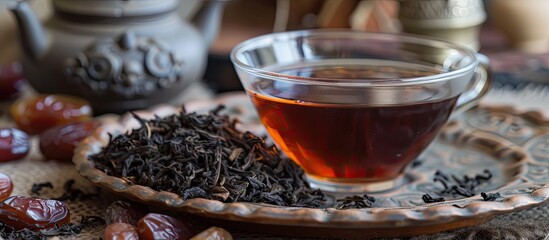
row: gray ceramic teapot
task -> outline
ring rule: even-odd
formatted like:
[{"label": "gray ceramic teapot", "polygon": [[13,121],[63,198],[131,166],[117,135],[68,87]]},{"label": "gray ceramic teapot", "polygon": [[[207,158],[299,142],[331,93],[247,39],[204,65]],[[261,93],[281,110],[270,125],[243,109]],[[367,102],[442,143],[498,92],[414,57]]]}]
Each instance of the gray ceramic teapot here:
[{"label": "gray ceramic teapot", "polygon": [[180,0],[53,0],[54,15],[42,25],[26,1],[19,0],[11,2],[10,7],[18,22],[22,49],[21,61],[25,75],[31,84],[38,92],[76,95],[89,100],[96,113],[117,112],[148,107],[155,104],[173,101],[192,83],[201,79],[206,66],[207,48],[216,35],[223,9],[224,1],[216,0],[208,1],[197,17],[200,31],[180,18],[176,11]]}]

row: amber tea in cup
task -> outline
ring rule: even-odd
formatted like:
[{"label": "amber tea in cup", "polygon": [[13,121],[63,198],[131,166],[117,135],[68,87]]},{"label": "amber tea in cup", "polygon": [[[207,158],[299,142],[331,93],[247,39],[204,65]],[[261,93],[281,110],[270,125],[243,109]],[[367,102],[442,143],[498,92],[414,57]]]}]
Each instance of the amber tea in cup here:
[{"label": "amber tea in cup", "polygon": [[241,80],[270,136],[286,154],[303,168],[312,183],[323,190],[342,192],[382,191],[392,188],[397,184],[406,166],[420,155],[434,139],[457,105],[464,107],[468,106],[480,97],[488,85],[486,73],[476,68],[479,62],[472,50],[448,43],[402,35],[356,32],[316,30],[270,34],[244,42],[235,48],[231,56]]}]

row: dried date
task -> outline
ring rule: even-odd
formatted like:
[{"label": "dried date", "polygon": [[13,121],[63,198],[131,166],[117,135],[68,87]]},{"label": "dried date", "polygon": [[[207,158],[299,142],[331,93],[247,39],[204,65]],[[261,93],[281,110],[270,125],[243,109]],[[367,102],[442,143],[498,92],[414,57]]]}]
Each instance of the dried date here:
[{"label": "dried date", "polygon": [[15,128],[0,128],[0,162],[4,162],[8,161],[19,160],[27,155],[31,147],[28,135],[24,132]]},{"label": "dried date", "polygon": [[190,240],[232,240],[233,238],[231,234],[224,229],[217,227],[211,227],[191,238]]},{"label": "dried date", "polygon": [[132,225],[125,223],[111,223],[113,224],[109,224],[105,230],[103,238],[105,240],[135,240],[140,239],[136,230]]},{"label": "dried date", "polygon": [[89,120],[92,115],[92,110],[90,105],[87,101],[77,97],[61,95],[39,95],[20,99],[11,106],[10,111],[13,119],[20,129],[30,134],[38,134],[51,127]]},{"label": "dried date", "polygon": [[15,62],[7,65],[0,66],[0,101],[11,100],[18,96],[22,88],[23,84],[25,80],[22,74],[22,68],[19,62]]},{"label": "dried date", "polygon": [[127,223],[131,225],[136,225],[141,218],[147,214],[147,207],[139,204],[121,201],[116,201],[111,203],[107,209],[105,219],[107,224],[118,223]]},{"label": "dried date", "polygon": [[3,173],[0,173],[0,202],[5,200],[6,199],[11,195],[13,188],[13,184],[11,178],[7,175]]},{"label": "dried date", "polygon": [[0,203],[0,222],[15,230],[27,229],[34,230],[49,228],[53,228],[70,222],[70,215],[68,206],[64,203],[60,201],[20,196],[13,196]]},{"label": "dried date", "polygon": [[93,121],[84,122],[74,123],[66,125],[53,127],[41,133],[39,139],[39,144],[40,150],[46,159],[51,160],[56,160],[68,162],[72,162],[73,152],[77,145],[85,138],[89,136],[98,125],[98,123]]},{"label": "dried date", "polygon": [[182,240],[191,238],[194,234],[189,225],[175,218],[166,215],[154,213],[150,213],[140,219],[137,225],[138,235],[139,233],[139,239],[144,240],[172,239],[178,239]]}]

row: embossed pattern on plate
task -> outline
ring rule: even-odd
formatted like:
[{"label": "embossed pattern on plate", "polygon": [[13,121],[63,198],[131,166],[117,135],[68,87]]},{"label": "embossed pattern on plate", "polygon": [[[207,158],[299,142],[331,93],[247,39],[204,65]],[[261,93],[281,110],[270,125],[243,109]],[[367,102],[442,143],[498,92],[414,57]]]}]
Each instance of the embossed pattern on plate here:
[{"label": "embossed pattern on plate", "polygon": [[[258,230],[267,228],[272,230],[291,229],[285,232],[298,236],[327,237],[393,237],[432,233],[481,223],[497,215],[533,207],[549,201],[549,120],[538,112],[521,113],[506,107],[477,107],[463,114],[447,124],[433,144],[406,171],[404,184],[393,190],[373,195],[377,200],[373,208],[341,210],[333,208],[315,209],[271,206],[266,204],[236,203],[223,203],[218,201],[203,199],[182,200],[176,193],[158,192],[143,186],[133,185],[125,180],[107,175],[93,167],[93,163],[88,161],[87,156],[99,152],[109,141],[108,133],[116,135],[138,127],[139,123],[127,115],[122,117],[106,116],[102,118],[104,124],[94,135],[84,140],[76,151],[74,161],[80,174],[95,184],[123,197],[151,205],[219,220],[223,223],[239,225],[242,221],[248,230],[252,226]],[[466,174],[470,176],[481,173],[488,168],[493,174],[491,181],[477,188],[477,195],[466,198],[447,198],[446,202],[426,204],[420,199],[424,193],[436,193],[440,187],[432,181],[434,171],[440,170],[446,173],[460,175]],[[232,94],[212,102],[195,102],[187,105],[187,109],[192,110],[212,108],[221,103],[228,105],[228,113],[243,120],[242,129],[253,129],[261,135],[265,133],[255,116],[255,112],[244,94]],[[144,118],[151,118],[155,115],[164,116],[178,113],[178,108],[163,106],[148,111],[137,112]],[[503,197],[491,202],[483,201],[480,192],[499,192]]]}]

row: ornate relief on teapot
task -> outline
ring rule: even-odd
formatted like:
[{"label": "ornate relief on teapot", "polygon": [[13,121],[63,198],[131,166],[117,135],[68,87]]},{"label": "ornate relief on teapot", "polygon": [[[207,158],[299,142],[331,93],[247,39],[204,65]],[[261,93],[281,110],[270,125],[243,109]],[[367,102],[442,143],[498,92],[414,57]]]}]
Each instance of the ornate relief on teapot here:
[{"label": "ornate relief on teapot", "polygon": [[78,54],[74,58],[66,59],[65,64],[66,73],[67,78],[76,83],[83,84],[93,91],[99,93],[107,91],[111,91],[129,98],[136,96],[147,96],[154,92],[160,88],[168,88],[178,81],[182,81],[184,64],[182,60],[176,59],[173,53],[167,50],[159,40],[152,37],[140,37],[131,32],[126,32],[116,39],[105,39],[95,42],[83,52]]}]

